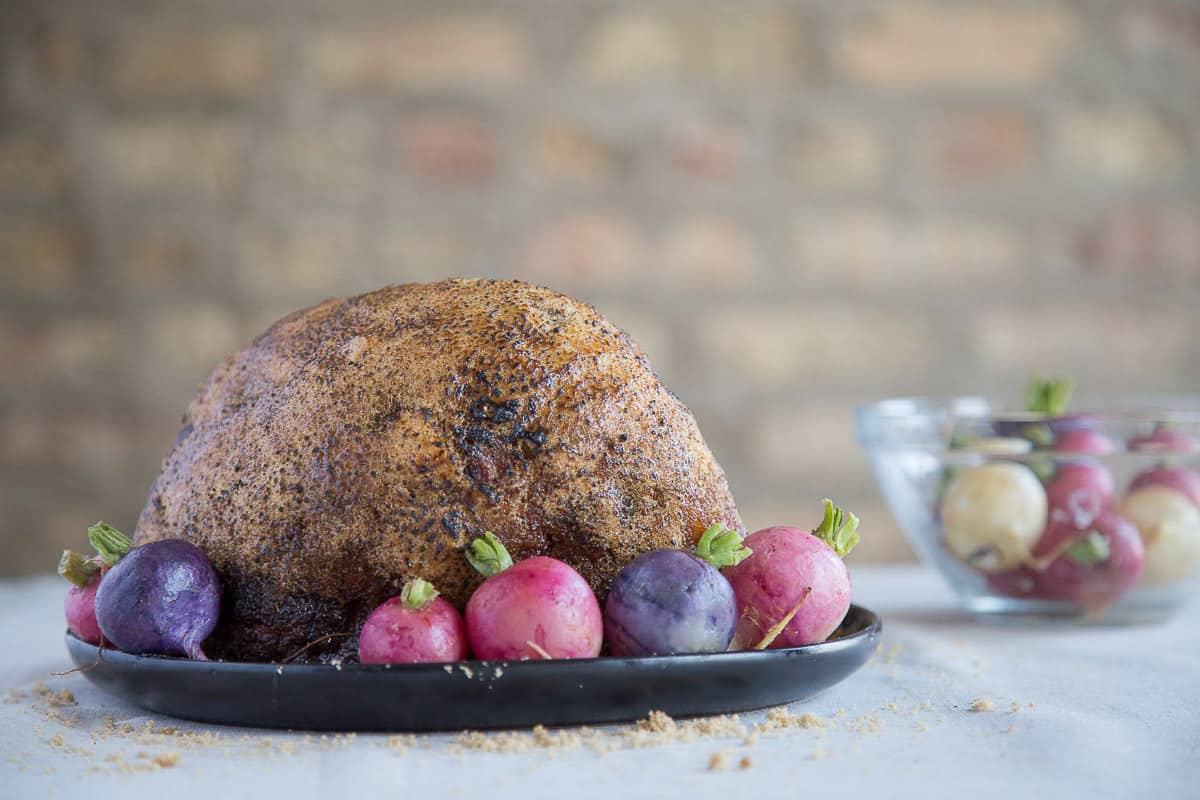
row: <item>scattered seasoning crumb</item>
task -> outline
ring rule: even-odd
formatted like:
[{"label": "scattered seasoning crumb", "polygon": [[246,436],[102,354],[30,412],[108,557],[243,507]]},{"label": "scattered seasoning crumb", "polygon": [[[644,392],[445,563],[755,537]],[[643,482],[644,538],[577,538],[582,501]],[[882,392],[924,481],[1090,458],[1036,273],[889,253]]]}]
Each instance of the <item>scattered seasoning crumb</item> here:
[{"label": "scattered seasoning crumb", "polygon": [[453,674],[454,669],[451,664],[447,664],[443,666],[443,670],[448,674]]},{"label": "scattered seasoning crumb", "polygon": [[460,664],[458,667],[461,672],[469,679],[473,679],[474,673],[472,669],[464,664]]},{"label": "scattered seasoning crumb", "polygon": [[170,751],[157,755],[152,762],[161,768],[167,768],[175,766],[180,762],[180,754]]},{"label": "scattered seasoning crumb", "polygon": [[1036,705],[1032,702],[1029,702],[1026,707],[1030,709],[1033,709],[1035,706]]},{"label": "scattered seasoning crumb", "polygon": [[975,712],[991,712],[996,710],[996,704],[991,700],[985,697],[981,697],[975,699],[969,707],[968,711]]},{"label": "scattered seasoning crumb", "polygon": [[1021,709],[1020,703],[1014,701],[1011,705],[1010,709],[1012,713],[1019,713]]},{"label": "scattered seasoning crumb", "polygon": [[885,710],[893,712],[898,712],[900,709],[899,705],[894,701],[886,704],[884,707]]},{"label": "scattered seasoning crumb", "polygon": [[708,771],[724,771],[728,769],[729,765],[729,756],[726,751],[722,750],[713,753],[709,760],[708,767]]},{"label": "scattered seasoning crumb", "polygon": [[50,692],[47,697],[48,705],[60,707],[63,706],[74,706],[78,704],[72,692],[68,689],[64,688],[57,692]]},{"label": "scattered seasoning crumb", "polygon": [[493,672],[493,679],[498,679],[503,676],[504,673],[501,665],[495,665]]},{"label": "scattered seasoning crumb", "polygon": [[750,756],[746,755],[741,758],[738,765],[740,770],[746,770],[752,768],[752,761]]},{"label": "scattered seasoning crumb", "polygon": [[922,711],[933,711],[933,703],[927,699],[921,703],[919,707]]},{"label": "scattered seasoning crumb", "polygon": [[826,728],[828,723],[824,718],[810,712],[799,716],[793,715],[785,706],[771,710],[767,715],[765,720],[754,727],[753,734],[759,734],[774,730]]},{"label": "scattered seasoning crumb", "polygon": [[388,737],[387,742],[387,746],[394,751],[398,753],[405,752],[417,743],[417,739],[415,735],[408,734],[406,735],[393,735]]},{"label": "scattered seasoning crumb", "polygon": [[916,722],[916,728],[920,731],[924,732],[929,730],[928,724],[924,722]]},{"label": "scattered seasoning crumb", "polygon": [[852,722],[850,728],[861,737],[863,737],[870,733],[877,733],[883,729],[883,723],[878,714],[874,713],[865,714]]}]

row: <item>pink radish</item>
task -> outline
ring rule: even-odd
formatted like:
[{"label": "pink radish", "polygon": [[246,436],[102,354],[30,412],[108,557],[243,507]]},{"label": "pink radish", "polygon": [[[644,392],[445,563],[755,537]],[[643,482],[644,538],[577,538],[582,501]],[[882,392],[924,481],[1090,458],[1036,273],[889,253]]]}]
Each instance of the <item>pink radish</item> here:
[{"label": "pink radish", "polygon": [[813,532],[786,526],[769,527],[750,534],[743,542],[753,553],[741,562],[723,570],[733,587],[739,610],[739,618],[733,646],[744,648],[764,645],[775,649],[822,642],[840,625],[848,610],[851,598],[851,580],[843,558],[858,542],[857,518],[825,499],[825,517]]},{"label": "pink radish", "polygon": [[93,645],[101,645],[103,638],[95,615],[95,595],[101,580],[99,573],[91,576],[83,586],[72,585],[68,591],[65,601],[65,616],[69,630],[78,638]]},{"label": "pink radish", "polygon": [[105,642],[96,616],[96,595],[104,573],[131,550],[133,542],[121,532],[101,521],[88,528],[87,538],[98,554],[90,557],[71,550],[64,550],[57,569],[58,574],[72,583],[65,599],[64,611],[68,628],[76,637],[93,645],[99,645]]},{"label": "pink radish", "polygon": [[1104,511],[1082,525],[1062,514],[1053,515],[1051,523],[1035,550],[1035,558],[1053,558],[1036,577],[1038,594],[1045,597],[1069,600],[1079,604],[1089,611],[1096,612],[1108,607],[1136,584],[1142,573],[1144,564],[1144,548],[1137,530],[1127,519],[1112,511]]},{"label": "pink radish", "polygon": [[1094,518],[1111,503],[1114,492],[1114,480],[1111,472],[1105,465],[1095,462],[1070,462],[1059,464],[1046,490],[1048,507],[1052,515],[1057,510],[1066,512],[1081,525]]},{"label": "pink radish", "polygon": [[1190,453],[1200,452],[1200,441],[1195,437],[1164,425],[1158,425],[1152,433],[1130,439],[1128,443],[1128,450],[1139,452]]},{"label": "pink radish", "polygon": [[467,637],[463,617],[453,605],[441,598],[429,582],[419,578],[405,584],[400,596],[391,598],[373,610],[363,625],[358,641],[360,662],[365,664],[430,663],[459,661],[467,656]]},{"label": "pink radish", "polygon": [[543,556],[534,557],[515,564],[501,542],[491,532],[473,542],[466,556],[474,568],[489,577],[469,599],[465,614],[468,639],[472,653],[479,659],[582,658],[598,656],[603,642],[603,619],[598,601],[584,578],[563,561]]},{"label": "pink radish", "polygon": [[1053,444],[1054,451],[1096,455],[1104,455],[1111,454],[1115,448],[1111,439],[1099,431],[1087,428],[1078,428],[1065,431],[1057,436]]},{"label": "pink radish", "polygon": [[1132,481],[1129,488],[1130,492],[1153,486],[1161,486],[1178,492],[1189,499],[1193,504],[1200,508],[1200,474],[1187,468],[1164,466],[1147,470],[1137,475]]}]

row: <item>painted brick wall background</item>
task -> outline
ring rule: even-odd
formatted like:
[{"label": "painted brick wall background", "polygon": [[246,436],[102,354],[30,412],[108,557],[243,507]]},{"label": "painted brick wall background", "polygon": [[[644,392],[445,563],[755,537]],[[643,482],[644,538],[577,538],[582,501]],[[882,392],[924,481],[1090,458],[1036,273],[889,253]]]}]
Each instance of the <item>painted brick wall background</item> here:
[{"label": "painted brick wall background", "polygon": [[852,438],[852,407],[877,396],[918,392],[1017,391],[1033,370],[1072,373],[1093,391],[1195,389],[1200,377],[1200,4],[1180,2],[977,0],[927,2],[747,0],[743,2],[439,2],[211,0],[183,3],[0,2],[0,482],[0,575],[47,570],[97,517],[131,528],[187,400],[217,361],[285,312],[331,295],[450,275],[523,277],[592,301],[642,343],[665,381],[690,404],[730,478],[748,525],[811,521],[827,493],[858,509],[866,522],[860,559],[907,557]]}]

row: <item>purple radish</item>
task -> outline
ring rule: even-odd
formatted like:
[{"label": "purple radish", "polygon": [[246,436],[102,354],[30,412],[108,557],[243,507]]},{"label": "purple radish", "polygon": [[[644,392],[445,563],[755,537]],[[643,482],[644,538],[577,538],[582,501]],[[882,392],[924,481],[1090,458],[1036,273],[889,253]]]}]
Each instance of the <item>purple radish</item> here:
[{"label": "purple radish", "polygon": [[1144,564],[1144,548],[1137,530],[1127,519],[1112,511],[1104,511],[1083,526],[1062,515],[1055,515],[1034,552],[1035,557],[1052,559],[1037,576],[1038,591],[1042,596],[1075,602],[1090,612],[1095,613],[1107,608],[1136,584],[1142,573]]},{"label": "purple radish", "polygon": [[582,658],[598,656],[603,642],[603,620],[598,601],[584,578],[564,562],[540,555],[515,564],[502,544],[491,532],[471,543],[467,557],[472,566],[489,578],[470,596],[465,612],[468,641],[473,654],[479,659]]},{"label": "purple radish", "polygon": [[1128,443],[1128,449],[1135,452],[1168,453],[1195,453],[1200,452],[1200,441],[1195,437],[1164,425],[1158,425],[1152,433],[1130,439]]},{"label": "purple radish", "polygon": [[628,564],[618,573],[607,597],[604,616],[605,636],[613,656],[643,656],[663,654],[721,652],[727,649],[734,634],[738,608],[733,588],[717,568],[735,565],[750,555],[737,532],[717,524],[707,529],[698,542],[695,555],[680,550],[662,549],[647,552]]},{"label": "purple radish", "polygon": [[186,655],[195,660],[209,660],[200,647],[218,622],[221,589],[217,575],[204,553],[196,546],[182,540],[157,540],[134,548],[111,568],[103,578],[95,598],[96,617],[104,637],[120,650],[135,654]]},{"label": "purple radish", "polygon": [[360,662],[366,664],[430,663],[459,661],[467,656],[467,635],[463,617],[453,605],[441,598],[430,583],[418,578],[404,584],[400,596],[389,599],[374,609],[365,621],[358,640]]},{"label": "purple radish", "polygon": [[732,586],[738,603],[739,617],[734,639],[736,647],[761,649],[793,647],[824,641],[840,625],[848,610],[851,597],[851,580],[843,558],[859,541],[858,518],[826,500],[823,522],[811,532],[788,526],[767,527],[746,537],[745,544],[753,553],[736,565],[725,568],[724,573]]},{"label": "purple radish", "polygon": [[96,556],[88,557],[71,550],[64,550],[57,569],[58,574],[73,583],[65,598],[64,609],[68,629],[80,639],[94,645],[102,645],[103,637],[96,619],[95,597],[104,573],[108,568],[119,561],[132,547],[132,541],[121,532],[101,521],[88,528],[88,541],[97,552]]},{"label": "purple radish", "polygon": [[1196,507],[1200,509],[1200,474],[1188,468],[1163,466],[1144,471],[1136,476],[1131,482],[1129,490],[1131,492],[1152,486],[1161,486],[1178,492],[1191,501]]}]

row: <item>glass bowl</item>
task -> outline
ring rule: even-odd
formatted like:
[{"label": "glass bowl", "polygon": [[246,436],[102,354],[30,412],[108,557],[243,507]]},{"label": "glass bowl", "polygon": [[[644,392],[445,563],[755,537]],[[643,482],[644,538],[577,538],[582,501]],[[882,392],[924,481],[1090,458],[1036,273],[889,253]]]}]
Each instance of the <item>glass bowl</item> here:
[{"label": "glass bowl", "polygon": [[888,505],[920,559],[938,568],[967,609],[990,617],[1016,616],[1124,623],[1155,621],[1169,616],[1195,594],[1200,579],[1200,397],[1147,397],[1078,404],[1082,411],[1057,416],[1003,411],[984,397],[886,399],[857,410],[857,432]]}]

